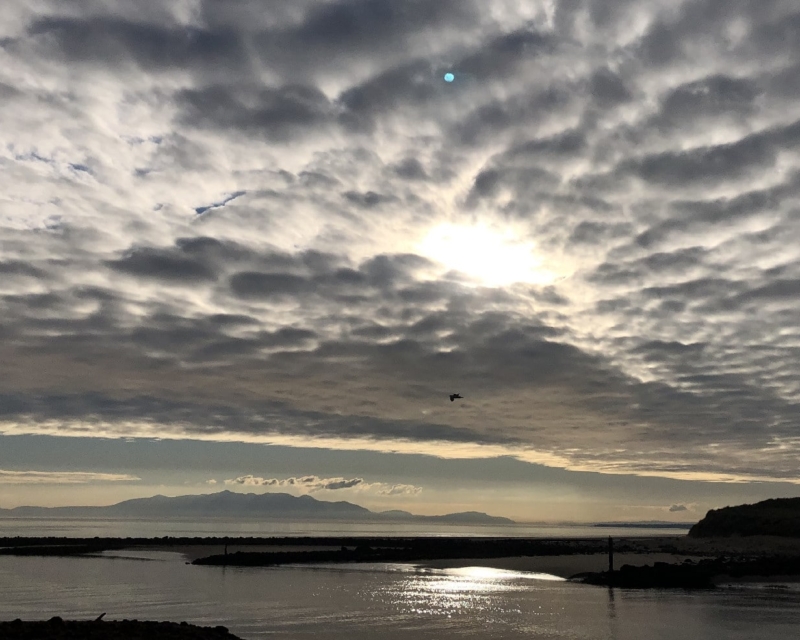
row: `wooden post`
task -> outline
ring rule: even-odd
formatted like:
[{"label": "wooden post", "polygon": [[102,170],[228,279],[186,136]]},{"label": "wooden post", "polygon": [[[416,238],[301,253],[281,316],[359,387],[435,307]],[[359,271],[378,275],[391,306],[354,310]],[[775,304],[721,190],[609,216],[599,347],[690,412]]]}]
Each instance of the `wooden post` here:
[{"label": "wooden post", "polygon": [[609,572],[614,572],[613,553],[613,541],[611,536],[609,536],[608,541],[608,550],[609,568]]}]

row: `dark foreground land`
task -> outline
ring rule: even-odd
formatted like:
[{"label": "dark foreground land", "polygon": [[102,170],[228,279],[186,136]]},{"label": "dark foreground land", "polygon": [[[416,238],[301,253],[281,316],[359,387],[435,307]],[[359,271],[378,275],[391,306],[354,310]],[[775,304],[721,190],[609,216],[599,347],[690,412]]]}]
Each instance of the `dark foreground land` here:
[{"label": "dark foreground land", "polygon": [[16,620],[9,622],[0,622],[0,637],[4,640],[242,640],[228,632],[227,628],[220,626],[213,628],[193,626],[186,623],[138,621],[134,620],[112,621],[65,621],[57,617],[45,622]]}]

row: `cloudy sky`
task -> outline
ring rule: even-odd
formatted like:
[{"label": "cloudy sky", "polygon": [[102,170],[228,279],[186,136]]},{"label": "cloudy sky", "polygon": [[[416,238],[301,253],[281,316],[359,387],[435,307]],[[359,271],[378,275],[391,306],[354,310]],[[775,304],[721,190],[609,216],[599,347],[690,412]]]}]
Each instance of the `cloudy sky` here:
[{"label": "cloudy sky", "polygon": [[10,0],[0,10],[0,504],[105,504],[133,496],[217,491],[287,491],[425,513],[478,509],[523,520],[698,519],[708,508],[798,493],[800,440],[800,9],[795,0],[491,0],[181,0],[167,3],[90,0]]}]

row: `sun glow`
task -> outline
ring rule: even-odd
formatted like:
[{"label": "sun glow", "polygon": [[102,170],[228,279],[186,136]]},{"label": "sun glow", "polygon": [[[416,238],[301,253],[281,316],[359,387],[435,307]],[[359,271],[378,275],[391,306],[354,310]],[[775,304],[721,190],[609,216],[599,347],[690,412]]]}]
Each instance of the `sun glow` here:
[{"label": "sun glow", "polygon": [[556,274],[541,267],[542,259],[537,255],[533,241],[522,240],[511,228],[501,230],[484,224],[472,226],[445,224],[433,228],[419,245],[422,254],[451,270],[457,271],[486,286],[503,286],[515,283],[548,284],[556,280]]}]

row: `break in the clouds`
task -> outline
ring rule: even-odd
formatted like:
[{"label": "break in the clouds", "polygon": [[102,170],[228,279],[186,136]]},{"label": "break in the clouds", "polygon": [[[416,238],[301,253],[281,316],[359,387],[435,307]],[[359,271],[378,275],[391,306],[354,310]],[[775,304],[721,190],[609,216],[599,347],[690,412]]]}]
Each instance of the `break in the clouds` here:
[{"label": "break in the clouds", "polygon": [[430,453],[441,456],[510,455],[563,468],[716,480],[797,480],[799,434],[800,192],[800,9],[793,0],[689,0],[681,3],[580,0],[505,2],[395,0],[115,2],[7,1],[0,10],[0,361],[0,428],[5,434],[38,433],[85,436],[187,438]]},{"label": "break in the clouds", "polygon": [[251,475],[246,475],[235,478],[223,480],[225,485],[239,485],[291,489],[305,493],[311,493],[319,491],[333,491],[347,489],[356,489],[360,491],[370,491],[382,496],[407,495],[420,494],[422,487],[406,484],[393,484],[378,482],[365,482],[363,478],[356,478],[346,479],[342,477],[330,478],[321,478],[317,476],[311,476],[291,477],[283,479],[258,477]]},{"label": "break in the clouds", "polygon": [[0,470],[0,484],[24,485],[29,484],[51,484],[55,485],[68,484],[81,484],[115,482],[131,482],[140,480],[138,476],[127,474],[84,472],[23,471]]}]

